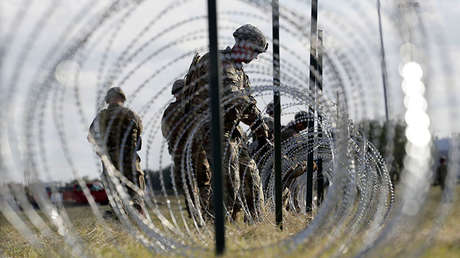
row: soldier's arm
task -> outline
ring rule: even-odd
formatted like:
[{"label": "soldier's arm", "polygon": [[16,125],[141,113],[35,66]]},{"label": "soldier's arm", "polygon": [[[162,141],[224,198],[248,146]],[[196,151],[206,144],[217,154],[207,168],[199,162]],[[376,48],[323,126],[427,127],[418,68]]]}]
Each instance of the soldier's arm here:
[{"label": "soldier's arm", "polygon": [[137,146],[136,150],[140,150],[142,147],[142,139],[141,135],[143,131],[143,125],[141,120],[139,116],[137,116],[138,122],[137,140]]},{"label": "soldier's arm", "polygon": [[250,95],[247,91],[249,87],[247,77],[245,82],[246,86],[241,87],[236,71],[232,67],[228,67],[228,68],[224,66],[223,79],[223,84],[224,96],[230,100],[232,104],[232,108],[236,111],[235,113],[239,114],[239,119],[244,123],[250,127],[255,137],[261,139],[265,138],[265,139],[269,138],[269,132],[268,127],[263,120],[260,110],[257,108],[256,103],[257,103],[254,97]]},{"label": "soldier's arm", "polygon": [[281,130],[281,140],[282,142],[288,140],[289,138],[294,136],[296,132],[294,128],[293,129],[292,125],[288,125],[284,130]]},{"label": "soldier's arm", "polygon": [[88,131],[87,140],[92,143],[92,140],[93,136],[91,136],[95,134],[93,134],[94,128],[94,124],[95,120],[94,119],[90,126]]},{"label": "soldier's arm", "polygon": [[137,151],[141,149],[142,141],[141,143],[140,130],[136,120],[132,119],[130,119],[128,124],[127,131],[123,134],[127,133],[127,137],[126,140],[123,140],[122,144],[125,144],[124,148],[126,148],[131,151],[132,150]]},{"label": "soldier's arm", "polygon": [[127,109],[125,109],[127,113],[127,117],[129,122],[129,127],[127,127],[130,131],[129,130],[129,135],[130,139],[128,141],[129,143],[133,145],[134,146],[129,146],[133,149],[137,151],[141,149],[142,143],[141,135],[143,128],[142,122],[140,118],[136,113],[131,110]]},{"label": "soldier's arm", "polygon": [[143,128],[142,122],[140,118],[136,115],[136,120],[135,118],[133,129],[132,127],[132,132],[133,142],[135,145],[135,150],[138,151],[142,148],[142,139],[141,135]]},{"label": "soldier's arm", "polygon": [[101,156],[102,154],[102,150],[103,146],[100,144],[101,138],[101,132],[100,124],[101,126],[100,119],[101,115],[99,113],[94,120],[92,122],[89,128],[87,138],[88,141],[95,146],[95,150],[97,155]]},{"label": "soldier's arm", "polygon": [[142,139],[139,132],[141,131],[137,128],[134,128],[133,131],[133,135],[135,138],[135,142],[134,140],[135,146],[135,150],[137,151],[141,150],[142,146]]},{"label": "soldier's arm", "polygon": [[268,126],[266,124],[262,118],[260,110],[259,110],[255,104],[255,100],[253,101],[249,101],[246,103],[248,103],[247,107],[243,110],[243,114],[241,120],[241,121],[249,126],[250,126],[251,130],[257,138],[264,138],[271,139]]},{"label": "soldier's arm", "polygon": [[87,140],[91,143],[95,144],[96,139],[100,137],[97,135],[100,135],[101,128],[99,128],[101,123],[100,122],[100,113],[96,115],[90,126],[88,131]]},{"label": "soldier's arm", "polygon": [[94,121],[93,121],[90,126],[88,132],[87,138],[88,142],[93,143],[91,144],[96,144],[96,142],[94,136]]},{"label": "soldier's arm", "polygon": [[135,119],[136,124],[138,129],[138,133],[139,135],[142,134],[143,130],[143,126],[141,118],[135,113],[133,112]]}]

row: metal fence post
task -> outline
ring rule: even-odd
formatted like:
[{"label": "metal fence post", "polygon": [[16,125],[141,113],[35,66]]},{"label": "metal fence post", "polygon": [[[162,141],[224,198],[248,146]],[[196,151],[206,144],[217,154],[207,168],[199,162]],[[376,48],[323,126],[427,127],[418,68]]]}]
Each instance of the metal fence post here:
[{"label": "metal fence post", "polygon": [[377,0],[377,9],[378,15],[379,33],[380,40],[381,54],[381,59],[382,79],[384,93],[385,111],[386,121],[389,121],[388,97],[387,94],[387,81],[388,75],[387,71],[386,58],[384,42],[383,37],[382,23],[381,16],[381,5],[380,0]]},{"label": "metal fence post", "polygon": [[280,72],[279,27],[279,0],[272,0],[272,15],[273,49],[273,82],[274,86],[273,90],[274,96],[274,149],[275,153],[274,158],[275,184],[275,203],[276,223],[282,230],[282,199],[281,164],[281,123],[280,119],[281,114],[280,95]]},{"label": "metal fence post", "polygon": [[[312,93],[314,92],[315,86],[315,74],[317,71],[316,48],[317,48],[317,20],[318,0],[312,0],[311,11],[311,34],[310,38],[311,42],[310,55],[309,80],[309,87]],[[313,167],[314,161],[313,148],[314,140],[313,136],[314,130],[314,121],[311,117],[308,122],[308,130],[309,134],[308,141],[309,148],[309,152],[307,156],[307,174],[306,197],[306,212],[309,213],[312,211],[313,195]],[[314,115],[313,103],[310,104],[309,113]]]},{"label": "metal fence post", "polygon": [[209,68],[209,96],[211,116],[211,125],[212,147],[213,161],[211,162],[213,185],[213,197],[215,217],[215,242],[216,248],[215,250],[217,255],[222,255],[225,250],[225,223],[224,218],[223,195],[222,155],[222,115],[220,102],[221,96],[221,80],[220,76],[221,70],[220,68],[221,64],[218,51],[218,38],[217,11],[216,0],[208,0],[208,19],[209,41],[209,55],[210,59]]},{"label": "metal fence post", "polygon": [[[317,78],[317,82],[318,90],[323,91],[323,80],[322,76],[323,70],[322,66],[323,64],[323,30],[318,30],[318,39],[319,43],[318,52],[318,67],[317,65],[318,70],[319,78]],[[318,158],[317,161],[317,165],[318,169],[317,174],[317,205],[320,205],[324,197],[324,181],[323,168],[322,159]],[[321,126],[322,122],[322,116],[318,114],[318,138],[321,139],[323,135]]]}]

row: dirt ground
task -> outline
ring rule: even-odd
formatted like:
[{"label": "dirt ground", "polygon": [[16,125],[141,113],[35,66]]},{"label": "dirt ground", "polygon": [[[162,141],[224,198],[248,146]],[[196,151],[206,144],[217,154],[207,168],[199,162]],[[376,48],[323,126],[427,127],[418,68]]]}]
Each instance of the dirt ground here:
[{"label": "dirt ground", "polygon": [[[283,253],[287,252],[294,257],[307,257],[313,254],[326,257],[334,253],[335,248],[328,252],[318,253],[313,250],[283,250],[279,247],[273,247],[275,243],[297,233],[306,227],[311,219],[301,215],[285,214],[283,232],[270,222],[254,225],[248,225],[241,221],[230,225],[226,229],[227,245],[228,251],[226,257],[277,257]],[[119,221],[113,220],[106,220],[105,226],[98,223],[90,208],[86,206],[65,207],[73,227],[71,231],[77,242],[82,242],[86,252],[93,256],[110,257],[152,257],[153,252],[145,247],[128,233]],[[457,198],[447,218],[436,234],[431,231],[433,227],[441,194],[439,187],[432,187],[430,197],[422,212],[425,219],[419,225],[424,228],[415,235],[410,232],[401,235],[401,239],[413,238],[414,248],[422,248],[420,255],[424,257],[460,257],[460,198]],[[49,222],[45,216],[38,210],[34,210],[39,217],[35,222],[36,227],[32,227],[32,222],[26,219],[25,214],[21,213],[22,219],[33,232],[29,235],[36,235],[36,248],[10,224],[4,217],[0,215],[0,256],[11,257],[48,257],[61,256],[72,249],[64,243],[64,239],[57,228]],[[189,239],[201,246],[209,246],[204,250],[190,250],[189,255],[203,257],[213,257],[212,247],[213,243],[211,233],[207,239],[200,239],[197,234],[195,239]],[[399,247],[397,241],[394,246],[388,247],[390,256],[399,256],[404,254],[404,246]],[[166,201],[158,201],[158,209],[169,218]],[[176,200],[169,203],[175,214],[179,214],[179,204]],[[154,223],[164,232],[168,232],[157,219]],[[433,240],[427,244],[426,239],[430,236],[434,236]],[[101,206],[101,211],[107,210],[109,206]],[[183,224],[178,215],[177,224]],[[460,186],[457,186],[457,193],[460,193]],[[39,220],[46,221],[41,226]],[[265,221],[273,221],[272,217]],[[158,257],[166,257],[162,255],[154,255]],[[38,234],[40,227],[42,234]]]}]

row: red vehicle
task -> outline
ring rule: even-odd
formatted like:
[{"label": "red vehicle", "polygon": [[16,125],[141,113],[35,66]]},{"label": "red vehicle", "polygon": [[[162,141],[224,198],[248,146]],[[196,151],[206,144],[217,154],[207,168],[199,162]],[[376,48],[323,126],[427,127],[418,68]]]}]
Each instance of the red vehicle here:
[{"label": "red vehicle", "polygon": [[[62,195],[63,201],[69,203],[84,204],[89,203],[85,196],[81,188],[77,183],[71,187],[63,188]],[[107,195],[103,186],[100,182],[95,182],[91,183],[87,183],[87,186],[96,203],[102,204],[104,205],[109,203]]]}]

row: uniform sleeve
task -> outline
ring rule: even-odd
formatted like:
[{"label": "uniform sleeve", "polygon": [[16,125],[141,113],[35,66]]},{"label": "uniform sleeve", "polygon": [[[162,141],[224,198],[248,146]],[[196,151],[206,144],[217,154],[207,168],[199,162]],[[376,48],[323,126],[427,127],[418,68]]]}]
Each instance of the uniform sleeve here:
[{"label": "uniform sleeve", "polygon": [[142,138],[140,134],[140,130],[141,131],[139,128],[135,128],[134,130],[133,128],[133,135],[136,135],[134,136],[136,141],[134,142],[136,143],[135,150],[137,151],[141,150],[142,146]]},{"label": "uniform sleeve", "polygon": [[244,94],[245,86],[248,87],[250,86],[244,82],[240,81],[239,76],[239,75],[233,65],[225,62],[222,65],[222,77],[224,96],[229,96],[233,94],[234,96],[232,97],[238,96],[235,94],[241,95],[243,92]]},{"label": "uniform sleeve", "polygon": [[[246,74],[244,74],[244,81],[242,82],[238,81],[238,78],[235,69],[224,69],[224,90],[231,91],[231,93],[227,95],[234,99],[231,104],[237,104],[232,108],[236,109],[236,113],[240,115],[239,116],[242,122],[249,126],[250,126],[251,130],[257,138],[269,138],[269,132],[268,127],[263,120],[260,110],[257,108],[255,99],[249,92],[249,80]],[[242,85],[238,85],[239,83],[243,83]]]},{"label": "uniform sleeve", "polygon": [[297,133],[293,127],[292,126],[292,125],[288,127],[281,131],[281,140],[284,141],[292,137]]},{"label": "uniform sleeve", "polygon": [[87,139],[92,143],[96,143],[92,141],[96,141],[96,142],[100,140],[102,131],[103,131],[103,128],[99,128],[101,127],[101,117],[103,116],[102,112],[104,112],[102,111],[99,113],[98,113],[92,122],[89,128],[88,133]]},{"label": "uniform sleeve", "polygon": [[141,135],[143,131],[143,124],[141,119],[139,117],[138,123],[139,121],[139,135]]},{"label": "uniform sleeve", "polygon": [[141,135],[143,127],[142,122],[139,116],[135,113],[131,111],[130,112],[130,122],[131,132],[130,130],[131,143],[135,145],[136,146],[133,146],[136,151],[140,150],[142,146],[142,142]]},{"label": "uniform sleeve", "polygon": [[243,113],[241,121],[246,124],[250,126],[251,130],[255,135],[258,138],[269,138],[269,131],[268,127],[263,120],[260,111],[255,104],[256,103],[248,103],[248,104],[247,108],[243,110]]},{"label": "uniform sleeve", "polygon": [[100,128],[104,126],[101,120],[104,116],[104,111],[100,111],[96,116],[89,127],[87,139],[90,143],[96,145],[97,147],[95,150],[98,155],[101,155],[100,151],[106,148],[105,147],[103,140],[103,133],[105,128]]},{"label": "uniform sleeve", "polygon": [[142,121],[138,115],[136,114],[137,125],[136,138],[136,150],[139,151],[142,147],[142,139],[141,135],[143,131],[143,126]]},{"label": "uniform sleeve", "polygon": [[98,116],[96,116],[96,117],[92,122],[89,128],[88,133],[88,137],[93,136],[94,138],[95,132],[95,123],[98,119]]}]

